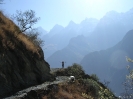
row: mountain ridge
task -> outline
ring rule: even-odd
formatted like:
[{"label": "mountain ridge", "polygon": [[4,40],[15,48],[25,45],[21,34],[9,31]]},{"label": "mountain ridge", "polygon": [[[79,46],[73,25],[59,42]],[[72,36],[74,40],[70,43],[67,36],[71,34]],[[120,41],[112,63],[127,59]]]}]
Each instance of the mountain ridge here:
[{"label": "mountain ridge", "polygon": [[[62,61],[64,60],[69,62],[65,65],[69,64],[68,65],[72,64],[72,62],[71,60],[71,63],[69,59],[63,57],[68,56],[67,57],[69,56],[76,59],[73,61],[73,62],[79,63],[79,60],[80,62],[82,58],[80,57],[85,57],[82,55],[85,55],[82,51],[85,51],[86,54],[87,54],[91,52],[94,51],[106,50],[107,49],[113,46],[119,42],[124,37],[128,30],[133,29],[132,27],[132,23],[133,19],[131,19],[132,21],[126,19],[130,19],[130,17],[133,16],[133,14],[132,14],[129,16],[127,16],[127,12],[123,13],[118,13],[114,11],[110,11],[112,12],[108,12],[104,17],[99,20],[97,25],[95,26],[94,31],[89,32],[89,26],[87,30],[85,30],[88,35],[84,35],[85,43],[82,39],[82,36],[78,36],[74,37],[70,39],[68,44],[64,44],[66,45],[64,48],[56,50],[55,52],[45,59],[50,63],[50,65],[53,67],[56,62],[52,62],[52,60],[56,61]],[[90,21],[92,21],[92,23],[90,22],[87,26],[91,25],[94,21],[94,24],[96,20],[94,19],[86,19],[84,19],[88,21],[83,22],[85,21],[83,21],[80,23],[85,22],[83,23],[88,24],[87,22]],[[60,60],[53,57],[58,56],[62,57]],[[65,39],[66,39],[69,34],[68,33],[65,37]],[[70,41],[74,38],[75,40],[74,42]],[[82,45],[85,45],[86,47],[87,48],[83,47]],[[57,63],[57,66],[59,66],[59,63]],[[74,49],[75,49],[75,51],[71,51]],[[86,49],[88,50],[88,53],[86,51]],[[131,11],[132,10],[128,11],[131,12]],[[115,15],[112,14],[115,13]],[[83,26],[86,27],[86,26],[87,25]],[[65,54],[66,52],[67,54],[67,55]],[[113,17],[116,16],[118,17]],[[76,50],[75,48],[76,45]],[[83,50],[78,50],[81,49]],[[63,43],[62,41],[61,43]],[[86,46],[87,44],[88,46]],[[68,47],[69,45],[69,49]],[[82,32],[83,34],[83,31]],[[75,45],[74,43],[75,42]],[[77,42],[79,43],[76,43]],[[71,43],[73,44],[70,44]]]},{"label": "mountain ridge", "polygon": [[[99,75],[100,78],[103,82],[104,78],[106,80],[110,80],[112,84],[110,85],[112,89],[116,91],[117,94],[123,91],[122,88],[122,84],[120,84],[124,81],[126,73],[127,73],[126,68],[126,67],[128,64],[125,57],[126,56],[133,58],[133,54],[132,53],[133,47],[131,42],[133,42],[133,30],[129,30],[131,31],[127,32],[123,39],[117,44],[114,46],[105,50],[97,51],[88,54],[82,59],[81,64],[82,64],[84,69],[85,69],[87,73],[95,74]],[[116,85],[114,84],[117,83]],[[117,84],[117,88],[116,86]],[[119,86],[119,90],[118,88]]]}]

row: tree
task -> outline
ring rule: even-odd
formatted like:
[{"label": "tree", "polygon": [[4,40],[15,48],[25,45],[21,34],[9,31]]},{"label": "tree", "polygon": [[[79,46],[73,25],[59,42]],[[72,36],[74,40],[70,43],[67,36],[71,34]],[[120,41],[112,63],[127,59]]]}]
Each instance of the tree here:
[{"label": "tree", "polygon": [[37,23],[40,18],[38,18],[35,16],[35,12],[32,10],[28,10],[24,12],[20,11],[17,10],[15,15],[12,16],[12,18],[16,23],[17,21],[17,24],[19,27],[22,33],[23,32],[24,32],[31,29],[32,30],[33,29],[33,25]]},{"label": "tree", "polygon": [[[121,97],[125,99],[133,99],[133,70],[128,64],[127,69],[129,74],[127,75],[126,76],[126,80],[123,84],[125,89],[125,92],[123,92]],[[126,60],[129,62],[133,63],[133,60],[128,57],[126,57]]]},{"label": "tree", "polygon": [[24,12],[20,11],[17,10],[15,15],[11,15],[13,16],[11,17],[16,24],[17,24],[21,31],[21,32],[25,33],[34,44],[38,46],[42,46],[44,42],[42,42],[44,41],[38,38],[39,33],[36,31],[37,30],[32,27],[37,23],[40,18],[35,16],[35,12],[32,10],[28,10]]},{"label": "tree", "polygon": [[44,42],[44,41],[38,38],[39,33],[35,30],[37,29],[33,29],[27,33],[26,34],[35,45],[39,46],[43,46]]}]

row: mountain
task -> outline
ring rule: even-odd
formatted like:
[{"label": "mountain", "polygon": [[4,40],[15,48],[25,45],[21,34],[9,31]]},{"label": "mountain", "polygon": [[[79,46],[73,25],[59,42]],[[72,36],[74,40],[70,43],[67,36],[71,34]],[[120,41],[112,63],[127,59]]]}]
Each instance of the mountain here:
[{"label": "mountain", "polygon": [[93,32],[97,25],[99,21],[100,20],[98,20],[94,18],[87,18],[80,23],[80,28],[79,32],[80,36],[81,34],[85,36],[86,38],[86,36],[90,36],[92,32]]},{"label": "mountain", "polygon": [[98,22],[98,21],[99,20],[95,19],[90,18],[92,19],[87,19],[83,21],[79,24],[74,23],[76,22],[70,21],[69,23],[65,28],[59,25],[55,25],[51,30],[51,31],[42,37],[43,40],[45,40],[45,46],[43,48],[44,52],[46,52],[45,57],[47,58],[55,52],[62,49],[68,45],[69,43],[69,41],[70,39],[79,35],[90,35],[92,31],[93,31],[95,27]]},{"label": "mountain", "polygon": [[41,27],[36,28],[37,30],[40,34],[42,36],[46,35],[48,32],[45,30],[40,26]]},{"label": "mountain", "polygon": [[24,34],[20,32],[19,27],[18,27],[9,19],[4,16],[2,12],[0,12],[0,54],[0,99],[1,99],[4,97],[6,97],[13,94],[18,91],[31,86],[35,85],[51,80],[52,76],[50,73],[50,67],[48,63],[44,60],[44,55],[42,49],[38,46],[36,46],[30,39],[29,41],[29,37]]},{"label": "mountain", "polygon": [[48,33],[46,30],[44,30],[41,26],[36,28],[35,29],[34,31],[38,33],[38,39],[42,39],[44,41],[42,37]]},{"label": "mountain", "polygon": [[66,66],[70,65],[69,66],[74,63],[80,63],[81,59],[89,52],[91,52],[94,50],[90,48],[89,43],[88,43],[86,38],[82,35],[78,35],[80,36],[75,37],[70,40],[68,45],[64,48],[61,50],[56,51],[56,52],[46,59],[49,63],[51,67],[61,67],[61,61],[65,61],[66,62],[65,65]]},{"label": "mountain", "polygon": [[47,34],[42,37],[47,40],[48,38],[48,40],[52,37],[56,35],[61,32],[64,28],[63,26],[56,24]]},{"label": "mountain", "polygon": [[[69,43],[65,48],[57,50],[57,51],[47,58],[46,59],[50,64],[53,67],[60,66],[60,61],[66,61],[66,66],[69,65],[70,65],[75,62],[78,63],[81,61],[85,54],[88,54],[89,52],[103,50],[113,46],[119,42],[124,36],[128,30],[132,29],[132,23],[133,19],[130,17],[133,16],[132,12],[132,8],[131,10],[125,13],[118,13],[115,11],[111,11],[107,13],[106,14],[103,18],[101,18],[99,22],[95,19],[92,18],[83,20],[79,25],[75,23],[72,20],[69,24],[65,29],[68,30],[73,30],[73,32],[73,36],[76,35],[80,35],[81,33],[85,37],[81,36],[74,37],[70,39],[66,37],[71,35],[66,35],[64,34],[65,37],[64,38],[65,41],[69,40]],[[61,41],[63,42],[57,43],[61,45],[62,44],[66,45],[63,41],[62,39]],[[55,39],[55,43],[56,41],[58,39]],[[57,59],[56,57],[58,56],[59,58]],[[74,31],[78,31],[76,32],[74,32]],[[74,41],[72,40],[73,38],[74,40]],[[63,39],[63,35],[62,38]],[[85,33],[87,34],[84,34]],[[69,58],[70,57],[72,58]]]},{"label": "mountain", "polygon": [[55,40],[59,40],[58,37],[59,34],[60,36],[62,29],[63,31],[64,27],[60,25],[56,24],[46,35],[42,36],[42,38],[40,39],[44,40],[44,46],[42,48],[45,53],[45,55],[46,59],[49,55],[54,54],[52,53],[56,51],[59,50],[57,46],[57,42],[60,42]]},{"label": "mountain", "polygon": [[103,18],[101,18],[98,24],[93,32],[89,37],[88,35],[89,42],[94,46],[92,46],[95,50],[99,50],[106,49],[115,45],[116,44],[124,37],[125,33],[132,29],[133,29],[133,17],[132,19],[133,15],[133,9],[129,10],[128,12],[124,13],[119,13],[115,11],[111,11],[107,13],[106,14]]},{"label": "mountain", "polygon": [[126,61],[125,55],[131,58],[133,58],[133,52],[132,54],[133,48],[133,44],[132,46],[133,38],[133,30],[129,30],[131,31],[127,32],[123,39],[117,44],[114,46],[105,50],[98,51],[92,52],[88,54],[82,59],[81,64],[82,64],[84,69],[85,69],[86,73],[91,74],[97,74],[103,82],[103,80],[111,81],[110,86],[110,87],[115,93],[120,94],[122,92],[124,92],[122,83],[124,82],[127,73],[126,66],[129,64]]}]

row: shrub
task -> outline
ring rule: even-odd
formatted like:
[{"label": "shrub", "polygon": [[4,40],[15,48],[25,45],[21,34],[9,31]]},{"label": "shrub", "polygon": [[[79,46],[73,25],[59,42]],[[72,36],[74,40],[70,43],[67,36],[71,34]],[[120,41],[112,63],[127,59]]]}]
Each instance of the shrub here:
[{"label": "shrub", "polygon": [[37,46],[43,46],[44,45],[44,41],[38,38],[39,33],[34,29],[33,29],[30,31],[26,32],[26,34],[33,43]]},{"label": "shrub", "polygon": [[95,74],[91,74],[90,76],[93,80],[98,81],[99,81],[99,79],[97,75]]},{"label": "shrub", "polygon": [[73,76],[75,76],[76,79],[78,79],[82,78],[85,74],[84,70],[83,70],[81,65],[74,63],[73,65],[68,67],[66,70],[68,75]]},{"label": "shrub", "polygon": [[[126,80],[123,85],[124,85],[125,89],[125,92],[121,93],[121,97],[125,97],[125,99],[133,99],[133,70],[128,64],[127,69],[129,73],[130,74],[126,75]],[[127,62],[129,62],[133,63],[133,60],[128,57],[126,57]]]},{"label": "shrub", "polygon": [[96,97],[98,97],[99,86],[97,82],[91,79],[83,79],[83,83],[86,89],[86,94],[90,93],[91,94]]}]

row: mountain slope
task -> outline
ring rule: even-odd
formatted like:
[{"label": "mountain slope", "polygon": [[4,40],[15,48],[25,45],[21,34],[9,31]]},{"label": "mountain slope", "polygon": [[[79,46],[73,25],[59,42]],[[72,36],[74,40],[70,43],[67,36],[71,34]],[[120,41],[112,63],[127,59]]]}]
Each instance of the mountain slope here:
[{"label": "mountain slope", "polygon": [[96,19],[92,19],[94,18],[88,19],[87,18],[84,20],[79,24],[77,24],[72,21],[70,21],[68,25],[65,28],[59,25],[55,25],[51,30],[51,31],[41,38],[45,40],[45,45],[44,52],[46,52],[45,57],[47,58],[55,52],[62,49],[68,45],[71,38],[76,37],[79,35],[87,35],[87,36],[91,34],[91,33],[94,29],[96,26],[98,22],[98,20]]},{"label": "mountain slope", "polygon": [[48,58],[46,59],[49,63],[51,67],[61,67],[61,63],[59,62],[64,61],[66,62],[65,65],[66,66],[70,65],[74,63],[80,63],[81,59],[89,52],[90,52],[94,51],[89,47],[91,46],[87,43],[87,39],[82,35],[80,35],[76,37],[71,39],[69,43],[66,47],[61,50],[57,51]]},{"label": "mountain slope", "polygon": [[[60,66],[60,61],[66,61],[66,65],[72,65],[70,64],[75,62],[79,63],[80,61],[84,56],[84,55],[89,53],[89,52],[102,50],[113,46],[119,42],[125,35],[127,31],[133,28],[132,26],[133,19],[130,17],[133,17],[132,10],[133,12],[133,9],[131,9],[131,10],[125,13],[118,13],[114,11],[112,11],[108,12],[103,18],[101,18],[97,25],[97,20],[93,19],[86,19],[80,23],[79,28],[78,25],[71,21],[69,24],[70,26],[66,27],[70,29],[70,30],[72,29],[79,32],[76,33],[78,34],[79,33],[84,34],[86,30],[86,35],[85,33],[84,38],[81,36],[73,37],[71,40],[69,37],[69,39],[66,37],[70,35],[66,33],[65,37],[62,36],[62,41],[60,38],[60,45],[62,44],[66,45],[63,41],[63,39],[68,42],[67,40],[70,40],[68,45],[64,48],[63,49],[59,49],[54,53],[50,55],[47,59],[47,60],[51,65],[53,67]],[[70,32],[74,35],[73,36],[77,34],[73,31],[74,32]],[[58,39],[54,39],[56,43],[58,40]],[[60,58],[55,58],[58,56]],[[44,52],[48,52],[48,49],[47,51]],[[59,35],[58,35],[59,37],[61,36]],[[95,31],[90,31],[93,30]],[[92,28],[94,29],[91,29]],[[57,66],[54,66],[55,65]]]},{"label": "mountain slope", "polygon": [[107,13],[106,14],[103,18],[101,18],[98,24],[93,32],[88,38],[89,42],[92,44],[96,51],[97,50],[101,50],[106,49],[115,45],[116,44],[124,37],[125,33],[132,29],[133,29],[133,17],[132,19],[133,15],[133,9],[129,10],[128,12],[124,13],[118,13],[115,11],[111,11]]},{"label": "mountain slope", "polygon": [[18,27],[10,20],[3,15],[1,11],[0,14],[0,99],[7,96],[12,94],[27,87],[39,84],[46,81],[50,80],[52,77],[50,73],[50,69],[49,65],[44,59],[44,57],[42,49],[38,46],[35,45],[25,34],[21,33]]},{"label": "mountain slope", "polygon": [[119,93],[123,91],[122,84],[123,80],[124,81],[126,73],[127,73],[126,66],[129,64],[126,61],[125,56],[127,56],[133,58],[133,52],[132,54],[133,48],[133,44],[132,46],[133,38],[133,30],[130,30],[119,43],[112,47],[106,50],[97,51],[90,53],[84,57],[81,63],[88,74],[93,73],[98,75],[102,81],[104,80],[108,80],[112,83],[110,83],[110,87],[117,93]]},{"label": "mountain slope", "polygon": [[[84,71],[81,66],[77,64],[73,64],[73,65],[67,68],[52,68],[52,69],[51,73],[56,76],[56,80],[52,82],[46,82],[40,85],[34,86],[18,92],[16,95],[9,97],[5,98],[8,99],[44,99],[118,99],[105,85],[98,81],[97,77],[93,75],[93,76],[88,75],[84,73]],[[73,75],[75,78],[75,80],[70,80],[70,75]]]}]

